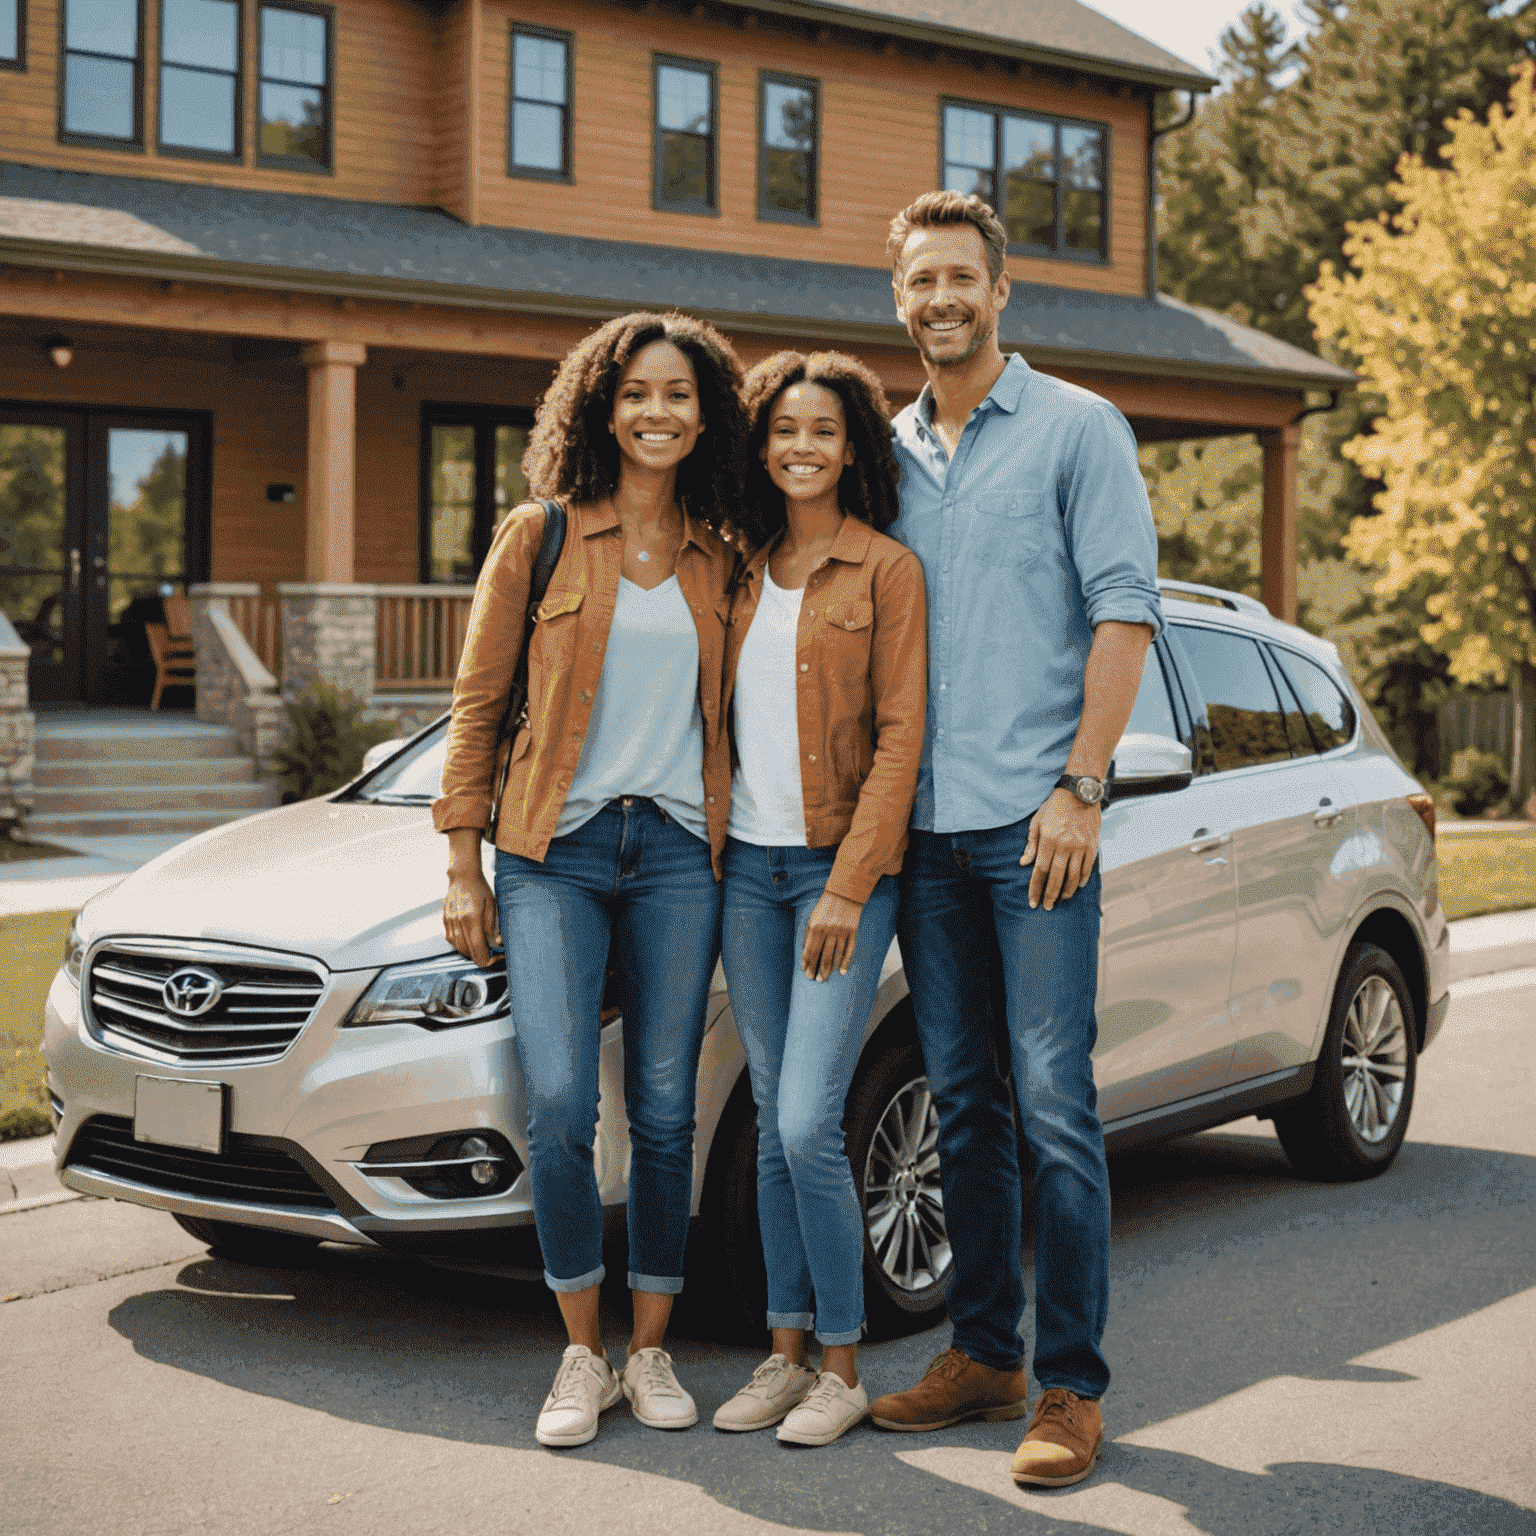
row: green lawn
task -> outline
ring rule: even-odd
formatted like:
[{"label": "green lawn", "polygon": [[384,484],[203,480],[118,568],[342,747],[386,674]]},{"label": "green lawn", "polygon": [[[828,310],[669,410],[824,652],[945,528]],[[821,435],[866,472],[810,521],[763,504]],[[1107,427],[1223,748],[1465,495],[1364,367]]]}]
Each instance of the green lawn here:
[{"label": "green lawn", "polygon": [[0,972],[6,983],[0,1009],[0,1140],[43,1134],[51,1128],[47,1107],[43,1058],[39,1050],[44,999],[62,957],[64,939],[74,914],[70,911],[0,917]]},{"label": "green lawn", "polygon": [[1536,827],[1529,831],[1443,833],[1437,838],[1441,900],[1450,919],[1536,907]]},{"label": "green lawn", "polygon": [[[0,1006],[0,1140],[45,1133],[49,1129],[43,1061],[39,1049],[44,998],[60,960],[71,911],[0,917],[0,973],[8,982]],[[1450,919],[1536,906],[1536,830],[1507,833],[1443,833],[1438,841],[1441,899]]]}]

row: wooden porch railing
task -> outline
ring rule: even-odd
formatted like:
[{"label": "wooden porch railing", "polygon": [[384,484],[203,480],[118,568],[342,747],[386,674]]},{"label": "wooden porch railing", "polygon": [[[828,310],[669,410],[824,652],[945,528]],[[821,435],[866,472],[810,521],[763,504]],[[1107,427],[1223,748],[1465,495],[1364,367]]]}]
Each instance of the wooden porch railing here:
[{"label": "wooden porch railing", "polygon": [[230,615],[264,666],[276,677],[280,672],[280,659],[278,643],[278,606],[275,600],[255,594],[246,596],[232,596],[228,599]]},{"label": "wooden porch railing", "polygon": [[380,691],[451,689],[467,629],[467,623],[474,592],[472,587],[417,585],[379,585],[377,591],[377,629],[376,688]]}]

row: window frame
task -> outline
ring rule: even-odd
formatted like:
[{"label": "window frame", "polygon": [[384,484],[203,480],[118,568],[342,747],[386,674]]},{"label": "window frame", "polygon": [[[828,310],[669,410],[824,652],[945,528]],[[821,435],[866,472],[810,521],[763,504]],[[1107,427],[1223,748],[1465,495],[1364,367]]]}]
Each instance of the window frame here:
[{"label": "window frame", "polygon": [[[259,167],[323,175],[335,175],[335,96],[336,6],[315,0],[256,0],[254,69],[252,77],[253,87],[254,164]],[[268,10],[285,10],[319,16],[326,24],[325,84],[320,88],[324,94],[324,162],[319,163],[298,157],[263,153],[261,145],[261,87],[267,81],[262,64],[264,13]],[[273,78],[273,84],[299,84]]]},{"label": "window frame", "polygon": [[[507,175],[511,177],[564,184],[574,184],[574,147],[573,142],[575,33],[521,21],[511,21],[508,33],[508,100],[506,154]],[[563,170],[555,171],[519,165],[514,161],[514,127],[516,106],[519,99],[516,94],[516,39],[519,35],[561,43],[565,49],[565,101],[562,107],[562,148]]]},{"label": "window frame", "polygon": [[[1266,641],[1263,646],[1267,661],[1278,675],[1285,690],[1296,702],[1308,733],[1313,739],[1316,754],[1320,759],[1351,750],[1358,744],[1362,728],[1360,707],[1322,663],[1294,648],[1275,641]],[[1340,696],[1353,718],[1350,736],[1342,743],[1329,746],[1318,740],[1312,726],[1307,700],[1301,696],[1301,689],[1288,672],[1287,661],[1289,657],[1308,663],[1321,671]]]},{"label": "window frame", "polygon": [[[234,148],[232,152],[212,151],[166,144],[163,138],[164,92],[164,49],[166,0],[157,0],[157,35],[158,49],[156,91],[155,151],[157,155],[224,164],[244,164],[244,154],[246,7],[241,0],[234,0],[236,16],[234,87]],[[169,67],[198,70],[199,66],[188,66],[174,63]],[[222,74],[227,72],[202,69],[203,73]]]},{"label": "window frame", "polygon": [[26,73],[27,67],[27,0],[11,0],[16,9],[16,53],[14,57],[0,57],[0,69]]},{"label": "window frame", "polygon": [[[651,206],[653,211],[720,218],[720,96],[718,63],[659,52],[652,52],[652,173]],[[664,131],[660,123],[660,69],[670,67],[708,75],[710,82],[710,126],[708,140],[708,175],[711,199],[700,202],[674,202],[661,198]]]},{"label": "window frame", "polygon": [[[939,102],[937,187],[946,185],[946,114],[950,107],[990,114],[993,120],[993,150],[992,171],[996,189],[994,195],[996,202],[1003,202],[1002,175],[1002,120],[1008,117],[1049,125],[1053,131],[1055,177],[1055,249],[1010,239],[1006,254],[1038,259],[1061,260],[1096,265],[1112,264],[1111,183],[1112,127],[1108,122],[1039,111],[943,94]],[[1102,135],[1103,151],[1101,175],[1100,246],[1098,252],[1067,249],[1063,244],[1065,199],[1062,172],[1061,133],[1063,128],[1095,129]],[[1006,204],[995,210],[1006,226]]]},{"label": "window frame", "polygon": [[[816,78],[765,68],[759,70],[757,143],[758,159],[756,216],[759,221],[793,224],[800,227],[819,228],[821,200],[822,83]],[[807,214],[771,207],[768,203],[767,87],[772,84],[810,90],[814,105],[814,136],[810,154],[812,166],[811,213]]]},{"label": "window frame", "polygon": [[71,131],[66,125],[68,60],[73,53],[86,57],[122,59],[115,55],[104,55],[69,49],[67,45],[68,29],[67,11],[69,0],[60,0],[57,12],[58,24],[56,107],[57,141],[63,144],[141,154],[146,152],[144,120],[146,29],[146,0],[135,0],[137,17],[132,114],[134,137],[122,138]]}]

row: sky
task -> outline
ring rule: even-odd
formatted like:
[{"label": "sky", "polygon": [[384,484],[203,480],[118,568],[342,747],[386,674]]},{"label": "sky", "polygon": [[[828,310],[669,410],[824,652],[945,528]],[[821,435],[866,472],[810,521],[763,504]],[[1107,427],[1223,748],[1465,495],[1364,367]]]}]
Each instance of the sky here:
[{"label": "sky", "polygon": [[[1081,0],[1086,5],[1156,43],[1191,64],[1214,72],[1213,52],[1221,32],[1237,18],[1251,0]],[[1297,40],[1301,31],[1292,0],[1267,0],[1288,24],[1290,40]]]}]

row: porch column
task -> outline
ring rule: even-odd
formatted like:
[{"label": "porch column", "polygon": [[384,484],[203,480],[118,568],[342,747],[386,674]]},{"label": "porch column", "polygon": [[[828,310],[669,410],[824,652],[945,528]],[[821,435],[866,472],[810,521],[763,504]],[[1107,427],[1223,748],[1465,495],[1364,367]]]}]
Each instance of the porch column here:
[{"label": "porch column", "polygon": [[306,575],[309,582],[351,583],[354,572],[354,498],[356,439],[356,369],[366,361],[366,347],[358,343],[323,341],[305,346],[301,357],[308,371],[308,391]]},{"label": "porch column", "polygon": [[1273,616],[1295,624],[1298,610],[1297,564],[1298,512],[1298,453],[1301,435],[1299,423],[1293,423],[1258,434],[1263,451],[1263,485],[1261,539],[1261,586],[1263,601]]}]

